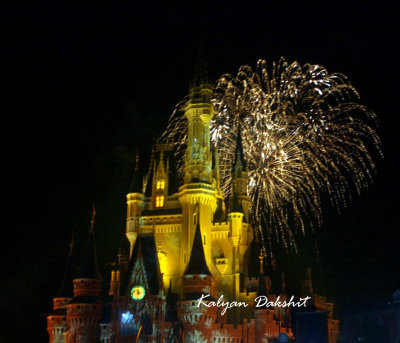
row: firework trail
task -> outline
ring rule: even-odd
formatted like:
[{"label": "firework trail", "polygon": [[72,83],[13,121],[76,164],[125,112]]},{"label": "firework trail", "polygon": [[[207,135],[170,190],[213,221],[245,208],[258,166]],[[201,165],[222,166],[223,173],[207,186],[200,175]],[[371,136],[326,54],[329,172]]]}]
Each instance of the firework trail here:
[{"label": "firework trail", "polygon": [[[287,247],[295,247],[295,233],[298,228],[304,233],[306,225],[320,225],[322,220],[322,195],[326,194],[336,209],[346,205],[353,190],[359,193],[372,181],[374,166],[370,150],[375,149],[382,156],[380,140],[374,128],[377,123],[376,115],[366,107],[359,103],[359,94],[344,75],[339,73],[329,74],[325,68],[319,65],[288,63],[282,58],[269,69],[265,60],[259,60],[255,70],[247,65],[240,67],[236,76],[225,74],[218,79],[213,89],[213,101],[215,113],[211,123],[211,140],[220,157],[221,188],[226,199],[231,192],[232,163],[235,159],[237,136],[240,128],[244,157],[247,162],[249,180],[248,189],[253,205],[251,211],[253,224],[258,228],[262,239],[270,244],[273,239]],[[187,98],[177,105],[161,140],[174,140],[179,170],[183,176],[184,156],[186,141],[187,123],[182,110]]]}]

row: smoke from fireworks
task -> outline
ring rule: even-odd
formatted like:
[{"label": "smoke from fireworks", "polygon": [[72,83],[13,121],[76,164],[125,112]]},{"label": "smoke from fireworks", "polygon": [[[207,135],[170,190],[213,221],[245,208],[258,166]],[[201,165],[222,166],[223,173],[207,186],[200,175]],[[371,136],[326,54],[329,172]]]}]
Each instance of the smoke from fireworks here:
[{"label": "smoke from fireworks", "polygon": [[[220,160],[221,188],[226,198],[231,192],[232,163],[235,159],[237,136],[240,132],[244,156],[247,162],[249,180],[248,189],[253,205],[251,213],[254,226],[260,229],[261,237],[269,243],[273,239],[280,241],[286,246],[295,246],[294,234],[297,227],[304,232],[306,224],[322,223],[321,195],[327,194],[333,205],[339,208],[346,205],[353,188],[359,193],[371,183],[374,164],[369,150],[374,146],[381,155],[380,140],[373,127],[376,123],[376,116],[371,110],[358,103],[359,95],[345,75],[337,73],[329,74],[325,68],[319,65],[306,64],[302,66],[296,62],[289,64],[282,57],[277,63],[273,63],[269,73],[266,61],[260,59],[255,70],[248,66],[241,66],[236,76],[225,74],[217,80],[213,92],[215,114],[211,123],[212,144],[218,149]],[[182,111],[186,99],[177,105],[162,139],[175,141],[180,172],[182,176],[186,141],[187,123]]]}]

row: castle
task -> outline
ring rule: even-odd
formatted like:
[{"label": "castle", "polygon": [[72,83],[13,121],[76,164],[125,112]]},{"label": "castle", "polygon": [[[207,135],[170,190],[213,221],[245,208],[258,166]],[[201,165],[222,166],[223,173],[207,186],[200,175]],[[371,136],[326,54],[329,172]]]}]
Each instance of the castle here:
[{"label": "castle", "polygon": [[[121,342],[250,343],[275,342],[279,334],[285,333],[290,340],[295,339],[292,329],[291,310],[283,307],[253,307],[256,296],[264,295],[273,301],[279,296],[281,301],[289,299],[283,273],[273,295],[270,275],[264,272],[264,265],[249,218],[250,199],[247,192],[247,168],[239,138],[235,159],[232,163],[232,197],[224,199],[220,188],[218,154],[210,145],[210,122],[213,116],[212,93],[211,86],[203,76],[194,79],[184,111],[188,124],[183,184],[178,185],[175,163],[173,143],[157,144],[153,150],[149,172],[142,177],[137,162],[127,200],[126,236],[130,244],[129,263],[118,254],[118,262],[112,271],[109,285],[104,285],[98,269],[94,236],[94,215],[92,221],[88,240],[78,262],[71,248],[61,286],[53,300],[53,312],[47,316],[47,329],[50,343],[95,342]],[[329,343],[336,343],[339,322],[332,317],[333,304],[326,301],[325,297],[314,294],[310,269],[303,284],[303,294],[311,296],[311,303],[317,311],[326,311]],[[218,300],[222,296],[227,301],[248,304],[229,309],[224,313],[221,307],[203,305]],[[204,293],[210,295],[200,305],[199,300]]]}]

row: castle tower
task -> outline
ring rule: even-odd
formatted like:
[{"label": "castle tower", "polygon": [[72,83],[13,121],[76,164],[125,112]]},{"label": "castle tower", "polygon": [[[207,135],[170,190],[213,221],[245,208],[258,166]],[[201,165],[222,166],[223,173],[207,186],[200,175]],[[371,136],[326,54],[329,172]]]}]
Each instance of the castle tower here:
[{"label": "castle tower", "polygon": [[203,240],[202,238],[207,264],[213,267],[213,262],[211,258],[211,224],[213,221],[213,215],[217,206],[217,187],[215,178],[213,177],[212,164],[212,154],[210,144],[210,122],[214,114],[213,104],[211,103],[212,89],[211,84],[209,83],[206,71],[206,65],[203,59],[199,57],[197,62],[197,66],[193,84],[190,90],[189,99],[186,104],[185,109],[185,116],[188,122],[187,143],[187,148],[185,154],[185,164],[184,183],[179,189],[179,200],[182,206],[183,224],[182,222],[181,263],[181,267],[180,276],[185,270],[187,265],[195,230],[195,224],[193,220],[196,208],[201,215],[198,219],[202,228]]},{"label": "castle tower", "polygon": [[102,303],[100,299],[102,287],[102,280],[98,269],[94,236],[94,231],[95,211],[93,207],[93,212],[88,240],[82,255],[79,272],[77,276],[73,281],[74,293],[74,297],[67,305],[67,320],[69,329],[67,333],[66,343],[73,343],[77,342],[92,343],[98,342],[98,325],[102,315]]},{"label": "castle tower", "polygon": [[212,327],[216,320],[216,308],[204,306],[203,304],[199,304],[199,299],[204,295],[210,295],[201,302],[208,303],[214,299],[213,280],[210,270],[207,265],[203,247],[202,236],[199,221],[197,221],[195,234],[189,262],[183,276],[184,299],[178,303],[178,317],[183,324],[184,334],[184,343],[211,342],[211,333]]},{"label": "castle tower", "polygon": [[47,329],[49,336],[49,343],[65,343],[65,334],[68,329],[68,325],[66,316],[67,312],[67,304],[71,301],[73,296],[72,281],[74,277],[74,238],[72,237],[70,248],[65,269],[60,287],[53,299],[53,311],[47,318]]},{"label": "castle tower", "polygon": [[140,177],[139,164],[139,156],[140,155],[136,154],[135,163],[135,167],[129,191],[127,195],[127,208],[126,231],[126,235],[130,244],[130,255],[132,254],[132,250],[139,232],[139,218],[142,212],[144,200],[144,195],[142,191],[142,182]]}]

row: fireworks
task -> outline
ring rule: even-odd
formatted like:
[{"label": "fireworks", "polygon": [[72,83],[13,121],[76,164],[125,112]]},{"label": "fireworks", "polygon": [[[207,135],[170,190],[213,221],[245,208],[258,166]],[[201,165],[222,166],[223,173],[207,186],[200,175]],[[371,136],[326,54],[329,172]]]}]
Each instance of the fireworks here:
[{"label": "fireworks", "polygon": [[[235,154],[237,138],[240,129],[244,157],[248,164],[248,189],[253,205],[251,210],[253,223],[267,241],[278,240],[286,246],[295,246],[294,234],[297,227],[304,233],[306,225],[321,224],[322,218],[321,198],[325,193],[335,207],[345,206],[353,189],[359,193],[372,181],[374,166],[370,151],[373,147],[381,155],[380,140],[374,129],[376,117],[373,112],[358,102],[360,96],[345,75],[337,73],[330,74],[323,66],[306,64],[302,66],[296,62],[289,64],[282,58],[268,70],[266,61],[260,59],[255,70],[249,66],[241,66],[236,76],[225,74],[215,84],[213,94],[215,113],[211,123],[211,143],[218,149],[220,160],[221,188],[226,198],[231,192],[232,163]],[[186,145],[186,120],[181,113],[185,100],[178,104],[171,118],[162,139],[175,141],[180,173],[183,174],[184,152]]]}]

